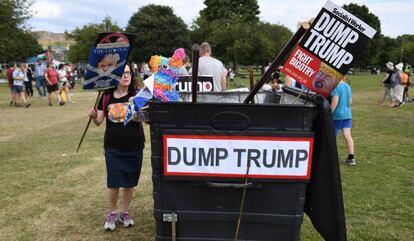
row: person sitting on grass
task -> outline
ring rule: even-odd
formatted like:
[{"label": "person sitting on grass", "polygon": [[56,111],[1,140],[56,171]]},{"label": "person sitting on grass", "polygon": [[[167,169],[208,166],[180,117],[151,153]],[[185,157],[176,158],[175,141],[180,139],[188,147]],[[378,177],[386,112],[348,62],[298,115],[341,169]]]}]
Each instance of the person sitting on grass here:
[{"label": "person sitting on grass", "polygon": [[356,161],[354,155],[354,142],[351,134],[352,120],[351,106],[352,102],[352,91],[350,86],[345,82],[347,77],[345,74],[341,80],[339,84],[335,87],[331,93],[332,100],[331,101],[331,107],[336,135],[337,137],[341,129],[346,142],[348,153],[349,153],[348,157],[345,161],[345,164],[350,165],[356,165]]}]

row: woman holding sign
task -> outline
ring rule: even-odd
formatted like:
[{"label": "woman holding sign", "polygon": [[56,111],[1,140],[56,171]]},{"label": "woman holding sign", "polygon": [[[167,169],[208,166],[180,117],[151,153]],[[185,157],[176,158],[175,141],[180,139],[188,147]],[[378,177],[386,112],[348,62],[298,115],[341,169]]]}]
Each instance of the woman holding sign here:
[{"label": "woman holding sign", "polygon": [[[136,94],[136,84],[132,70],[129,65],[126,65],[122,76],[117,87],[103,94],[99,102],[97,109],[90,110],[89,115],[95,124],[100,125],[106,118],[106,128],[104,140],[104,146],[107,174],[107,199],[109,208],[109,212],[104,227],[107,231],[116,229],[115,223],[117,219],[122,223],[124,227],[134,226],[134,222],[128,212],[129,206],[132,199],[134,186],[137,186],[140,174],[143,156],[143,151],[145,139],[143,128],[141,122],[132,122],[124,127],[124,121],[128,103],[130,98]],[[122,202],[118,211],[119,188],[123,188]]]}]

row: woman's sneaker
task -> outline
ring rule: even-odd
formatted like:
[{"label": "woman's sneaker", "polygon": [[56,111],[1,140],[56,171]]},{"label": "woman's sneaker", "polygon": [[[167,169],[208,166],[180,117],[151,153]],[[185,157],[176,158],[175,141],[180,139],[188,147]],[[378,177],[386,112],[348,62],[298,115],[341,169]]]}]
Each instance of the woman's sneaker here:
[{"label": "woman's sneaker", "polygon": [[115,222],[117,218],[117,213],[115,212],[110,212],[107,217],[107,219],[104,225],[104,229],[106,230],[110,230],[111,231],[115,230],[116,226],[115,227]]},{"label": "woman's sneaker", "polygon": [[133,220],[130,216],[128,212],[120,212],[118,217],[120,222],[124,224],[122,225],[126,228],[130,227],[134,225],[134,221]]},{"label": "woman's sneaker", "polygon": [[345,160],[345,164],[352,166],[355,166],[356,164],[356,162],[354,158],[353,159],[349,159]]}]

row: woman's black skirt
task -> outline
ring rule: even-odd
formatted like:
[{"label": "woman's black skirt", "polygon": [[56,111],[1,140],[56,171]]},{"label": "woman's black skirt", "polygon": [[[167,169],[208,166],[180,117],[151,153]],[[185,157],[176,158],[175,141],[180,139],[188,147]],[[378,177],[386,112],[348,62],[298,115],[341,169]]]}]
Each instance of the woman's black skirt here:
[{"label": "woman's black skirt", "polygon": [[137,186],[140,175],[141,168],[142,164],[143,154],[143,149],[133,150],[124,150],[105,148],[105,155],[107,175],[107,188],[129,188]]}]

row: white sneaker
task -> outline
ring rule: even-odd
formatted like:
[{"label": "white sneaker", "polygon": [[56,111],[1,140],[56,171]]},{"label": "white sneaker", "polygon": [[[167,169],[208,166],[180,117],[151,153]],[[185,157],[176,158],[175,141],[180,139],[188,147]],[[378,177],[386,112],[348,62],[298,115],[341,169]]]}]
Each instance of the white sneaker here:
[{"label": "white sneaker", "polygon": [[104,229],[106,230],[110,230],[111,231],[115,230],[116,227],[115,222],[117,218],[117,214],[116,212],[112,212],[108,214],[107,219],[104,225]]},{"label": "white sneaker", "polygon": [[126,228],[133,226],[134,226],[134,222],[132,218],[130,216],[128,212],[120,212],[118,218],[121,223],[123,223],[123,226]]}]

